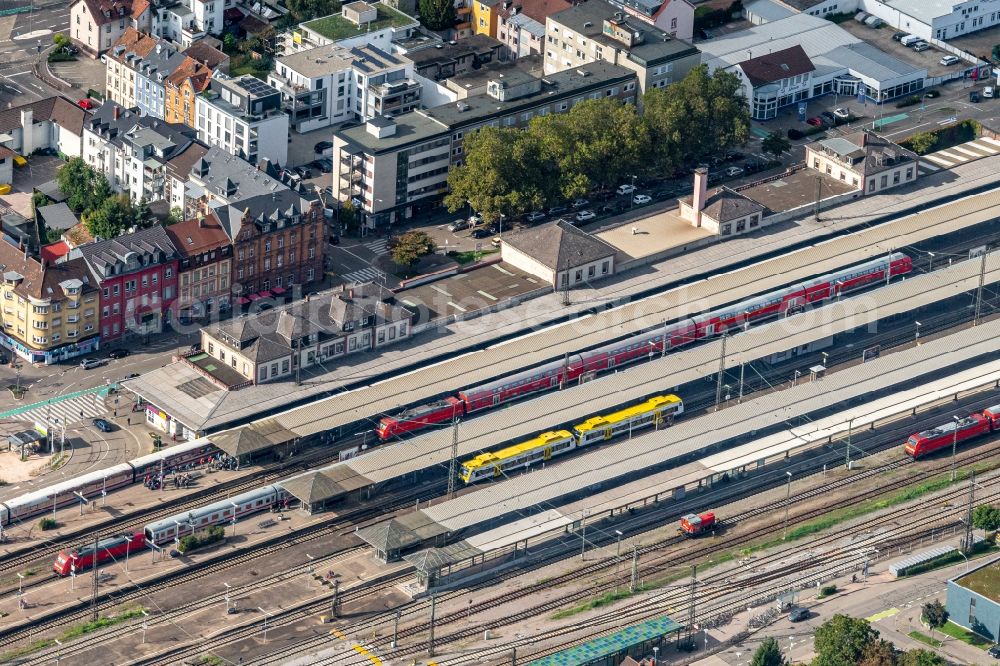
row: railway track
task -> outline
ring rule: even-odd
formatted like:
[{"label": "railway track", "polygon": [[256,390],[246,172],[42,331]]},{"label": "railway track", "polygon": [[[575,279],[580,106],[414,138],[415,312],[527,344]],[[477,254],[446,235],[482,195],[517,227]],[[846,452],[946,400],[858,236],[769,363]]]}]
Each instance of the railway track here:
[{"label": "railway track", "polygon": [[[582,569],[529,586],[503,596],[491,598],[451,615],[454,620],[472,615],[561,584],[570,583],[583,576],[589,577],[618,566],[617,558],[593,563]],[[183,651],[177,650],[139,662],[145,664],[164,664],[210,652],[213,646],[223,647],[236,641],[254,636],[260,629],[256,625],[229,632]],[[345,633],[362,636],[373,629],[382,629],[393,620],[394,613],[398,610],[402,617],[427,616],[426,602],[412,602],[407,607],[373,615],[346,628]],[[269,619],[269,627],[275,629],[328,608],[330,601],[324,600],[298,606],[284,614]],[[329,643],[328,635],[309,639],[293,647],[247,663],[274,663],[278,659],[300,653],[313,647],[321,647]],[[500,574],[487,583],[472,585],[459,592],[446,592],[437,596],[442,602],[484,589],[495,582],[523,575],[524,571],[509,571]],[[846,478],[827,487],[843,487],[858,480],[912,463],[908,458],[900,458],[881,467]],[[784,507],[787,502],[783,499],[765,507],[757,508],[727,519],[725,524],[734,524]],[[639,552],[648,555],[664,548],[690,542],[679,535],[644,547]],[[702,546],[683,556],[683,561],[697,560],[716,550],[712,543],[702,542]],[[885,487],[888,491],[940,473],[941,467],[927,470],[917,477]],[[559,606],[602,592],[602,589],[579,592],[573,596],[560,598]],[[795,517],[795,523],[807,521],[835,507],[823,507]],[[962,460],[964,465],[995,456],[995,450],[979,452]],[[534,567],[543,566],[564,557],[565,549],[540,561],[534,560],[530,563]],[[794,503],[818,495],[815,488],[792,496],[788,503]],[[748,536],[750,540],[766,534],[774,527],[765,527]],[[412,576],[412,571],[408,570],[389,583],[394,584]],[[671,566],[677,566],[678,556],[672,552],[665,557]],[[654,564],[643,563],[644,575],[656,570]],[[360,598],[368,598],[377,591],[359,591]],[[417,630],[401,631],[399,636],[407,637]],[[353,596],[343,602],[360,600],[358,596]],[[655,525],[662,525],[662,520],[654,520]],[[602,541],[607,542],[614,538],[609,536]]]}]

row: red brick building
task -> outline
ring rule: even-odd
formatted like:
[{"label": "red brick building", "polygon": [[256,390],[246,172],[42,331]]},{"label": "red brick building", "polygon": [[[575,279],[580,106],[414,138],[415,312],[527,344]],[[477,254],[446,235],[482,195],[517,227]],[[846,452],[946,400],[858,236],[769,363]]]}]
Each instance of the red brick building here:
[{"label": "red brick building", "polygon": [[166,231],[159,225],[112,239],[95,242],[73,249],[70,257],[83,256],[101,294],[100,332],[102,343],[117,340],[129,333],[141,335],[159,332],[169,320],[169,309],[176,298],[178,262],[177,253]]}]

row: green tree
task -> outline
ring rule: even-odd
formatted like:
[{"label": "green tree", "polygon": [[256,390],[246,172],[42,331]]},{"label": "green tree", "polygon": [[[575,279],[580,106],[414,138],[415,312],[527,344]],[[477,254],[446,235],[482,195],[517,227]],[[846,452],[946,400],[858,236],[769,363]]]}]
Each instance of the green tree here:
[{"label": "green tree", "polygon": [[895,666],[896,662],[896,658],[894,645],[890,642],[883,639],[876,639],[867,644],[863,650],[858,666]]},{"label": "green tree", "polygon": [[766,153],[773,155],[777,160],[782,154],[790,149],[790,142],[780,132],[774,131],[762,140],[762,150]]},{"label": "green tree", "polygon": [[183,212],[180,207],[174,206],[176,207],[171,208],[168,216],[166,220],[166,224],[169,225],[176,224],[183,221]]},{"label": "green tree", "polygon": [[972,522],[975,527],[988,531],[995,531],[1000,529],[1000,509],[994,505],[990,504],[976,506],[973,511],[972,518]]},{"label": "green tree", "polygon": [[[83,213],[94,205],[94,189],[99,175],[79,157],[74,157],[61,166],[57,174],[56,180],[60,190],[67,195],[69,207],[77,214]],[[106,185],[106,181],[102,176],[99,180],[104,180]]]},{"label": "green tree", "polygon": [[773,637],[767,637],[761,644],[754,653],[749,666],[787,666],[788,662],[784,656],[780,648],[777,640]]},{"label": "green tree", "polygon": [[941,628],[948,622],[949,614],[945,606],[937,599],[927,603],[922,606],[921,618],[932,630]]},{"label": "green tree", "polygon": [[569,113],[540,116],[531,121],[529,132],[540,144],[544,161],[558,165],[560,178],[559,187],[562,197],[567,199],[585,195],[592,187],[604,188],[614,186],[626,175],[636,174],[643,162],[643,157],[649,143],[647,128],[642,122],[634,106],[624,104],[615,98],[604,98],[596,100],[586,100],[573,106]]},{"label": "green tree", "polygon": [[555,196],[557,183],[552,170],[543,159],[539,143],[532,134],[516,128],[495,128],[487,126],[472,134],[466,135],[464,141],[465,163],[449,172],[448,181],[450,191],[444,200],[449,210],[455,212],[468,204],[483,216],[484,222],[491,223],[498,221],[501,214],[511,217],[541,207]]},{"label": "green tree", "polygon": [[53,42],[56,47],[60,49],[70,45],[71,43],[70,39],[66,35],[62,33],[55,33],[53,36]]},{"label": "green tree", "polygon": [[846,666],[860,663],[866,648],[878,640],[878,632],[871,627],[868,621],[838,614],[822,624],[814,633],[814,648],[816,655],[811,666]]},{"label": "green tree", "polygon": [[96,208],[85,215],[83,221],[86,228],[92,236],[104,239],[114,238],[119,235],[135,222],[135,211],[127,195],[117,195],[106,199]]},{"label": "green tree", "polygon": [[145,196],[142,196],[133,211],[133,224],[138,227],[145,227],[148,223],[150,219],[150,210]]},{"label": "green tree", "polygon": [[914,135],[908,140],[909,148],[919,155],[923,155],[933,150],[938,140],[936,135],[930,132],[922,132]]},{"label": "green tree", "polygon": [[411,231],[391,239],[389,245],[390,253],[394,262],[403,266],[412,267],[422,257],[435,251],[436,247],[433,241],[427,233],[422,231]]},{"label": "green tree", "polygon": [[750,122],[749,107],[743,93],[739,76],[720,68],[709,74],[707,66],[702,65],[693,69],[680,81],[668,87],[650,89],[643,97],[643,121],[650,131],[652,154],[649,159],[661,173],[671,173],[683,163],[718,154],[746,142],[749,137]]},{"label": "green tree", "polygon": [[897,661],[898,666],[946,666],[947,663],[944,658],[931,651],[923,649],[913,649],[903,654]]},{"label": "green tree", "polygon": [[456,14],[453,0],[420,0],[418,6],[420,19],[423,25],[432,30],[443,30],[453,27],[456,21]]}]

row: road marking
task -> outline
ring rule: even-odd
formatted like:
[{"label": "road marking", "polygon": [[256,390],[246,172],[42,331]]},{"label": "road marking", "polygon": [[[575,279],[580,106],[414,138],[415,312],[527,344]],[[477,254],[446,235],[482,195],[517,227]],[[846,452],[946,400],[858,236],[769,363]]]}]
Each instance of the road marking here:
[{"label": "road marking", "polygon": [[481,290],[477,290],[477,293],[493,301],[497,301],[498,299],[492,295],[486,292]]},{"label": "road marking", "polygon": [[991,155],[995,155],[1000,151],[988,145],[984,145],[984,143],[981,143],[981,138],[980,140],[973,141],[971,145],[974,145],[976,149],[986,152]]},{"label": "road marking", "polygon": [[462,312],[466,312],[468,310],[467,309],[449,300],[448,305],[449,305],[458,310]]},{"label": "road marking", "polygon": [[954,162],[938,157],[935,153],[930,155],[926,155],[924,159],[928,160],[934,163],[944,167],[949,167],[954,166]]},{"label": "road marking", "polygon": [[950,150],[970,156],[970,157],[979,158],[984,156],[980,153],[976,152],[972,150],[967,149],[960,145],[961,146],[955,146],[949,149]]},{"label": "road marking", "polygon": [[22,71],[24,72],[20,72],[12,74],[6,75],[2,75],[6,78],[10,78],[18,76],[26,75],[32,73],[29,71]]},{"label": "road marking", "polygon": [[920,161],[919,166],[928,170],[929,171],[936,171],[941,168],[931,163],[923,161]]},{"label": "road marking", "polygon": [[435,285],[430,285],[430,288],[442,294],[442,295],[449,296],[450,298],[451,295],[448,291]]},{"label": "road marking", "polygon": [[514,276],[513,272],[508,271],[502,267],[498,264],[493,264],[493,268],[509,276]]},{"label": "road marking", "polygon": [[886,618],[894,616],[900,612],[899,608],[894,607],[875,614],[867,618],[865,618],[869,623],[873,623]]},{"label": "road marking", "polygon": [[957,154],[949,152],[949,150],[942,150],[937,152],[934,154],[946,159],[962,163],[968,160],[968,158],[964,156]]}]

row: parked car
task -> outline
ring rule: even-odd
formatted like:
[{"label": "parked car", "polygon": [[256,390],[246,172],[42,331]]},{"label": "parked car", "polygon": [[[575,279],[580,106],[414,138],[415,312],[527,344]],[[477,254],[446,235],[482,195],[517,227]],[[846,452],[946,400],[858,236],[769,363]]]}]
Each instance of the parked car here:
[{"label": "parked car", "polygon": [[447,229],[451,232],[455,232],[463,230],[469,228],[470,224],[467,220],[461,219],[457,219],[448,225]]},{"label": "parked car", "polygon": [[471,231],[470,237],[474,239],[480,239],[492,236],[488,230],[482,228],[478,228]]},{"label": "parked car", "polygon": [[548,216],[554,216],[559,215],[568,211],[568,207],[563,205],[558,206],[553,206],[548,209]]},{"label": "parked car", "polygon": [[974,91],[969,93],[969,101],[972,103],[977,103],[980,101],[980,97],[978,92]]},{"label": "parked car", "polygon": [[525,217],[525,221],[528,223],[535,223],[544,219],[547,215],[542,211],[533,211],[528,213]]},{"label": "parked car", "polygon": [[481,224],[483,222],[483,218],[481,214],[477,212],[472,214],[468,219],[468,222],[473,226]]},{"label": "parked car", "polygon": [[830,124],[836,124],[836,116],[832,113],[828,111],[825,111],[820,114],[821,118],[825,120]]},{"label": "parked car", "polygon": [[727,168],[725,172],[727,176],[732,177],[743,175],[744,169],[735,166]]},{"label": "parked car", "polygon": [[321,158],[314,161],[310,163],[310,166],[315,169],[324,173],[328,173],[332,172],[332,161],[326,158]]},{"label": "parked car", "polygon": [[590,204],[590,201],[584,198],[578,198],[571,203],[571,207],[575,209],[578,208],[582,208]]},{"label": "parked car", "polygon": [[897,32],[893,34],[892,39],[895,41],[899,42],[903,37],[907,36],[908,33],[904,32]]},{"label": "parked car", "polygon": [[98,104],[93,100],[89,98],[86,98],[78,100],[77,105],[86,110],[91,110],[97,108]]},{"label": "parked car", "polygon": [[596,213],[590,210],[584,210],[578,212],[575,216],[576,222],[580,223],[592,220],[597,217]]},{"label": "parked car", "polygon": [[1000,659],[1000,644],[995,644],[987,650],[987,654],[992,657],[996,659]]},{"label": "parked car", "polygon": [[899,41],[903,46],[910,47],[918,43],[923,42],[923,40],[917,36],[912,34],[908,34],[899,39]]},{"label": "parked car", "polygon": [[628,184],[623,184],[618,187],[616,191],[618,195],[628,195],[634,193],[636,189],[634,185]]},{"label": "parked car", "polygon": [[632,200],[634,205],[644,205],[649,203],[652,201],[651,197],[645,194],[635,194]]},{"label": "parked car", "polygon": [[495,248],[500,248],[502,243],[502,239],[498,236],[495,237],[491,239],[491,246]]},{"label": "parked car", "polygon": [[924,97],[930,99],[934,99],[940,97],[940,91],[936,90],[928,90],[924,95]]},{"label": "parked car", "polygon": [[297,174],[303,179],[312,178],[312,173],[308,167],[304,166],[297,166],[292,169]]},{"label": "parked car", "polygon": [[191,352],[198,352],[202,350],[201,342],[197,342],[190,345],[189,350]]},{"label": "parked car", "polygon": [[807,124],[818,127],[823,125],[823,121],[819,116],[806,119]]},{"label": "parked car", "polygon": [[912,46],[913,50],[917,52],[921,52],[931,49],[930,45],[927,42],[921,41],[916,43]]},{"label": "parked car", "polygon": [[332,149],[333,145],[331,141],[318,141],[314,146],[314,152],[319,153],[323,153],[325,150]]},{"label": "parked car", "polygon": [[87,370],[101,366],[103,363],[103,361],[99,359],[85,359],[80,362],[80,367],[85,370]]},{"label": "parked car", "polygon": [[833,114],[836,118],[845,119],[849,119],[851,115],[849,109],[841,107],[834,109]]},{"label": "parked car", "polygon": [[790,610],[789,615],[789,620],[793,622],[797,622],[802,621],[809,618],[810,614],[809,610],[801,607],[795,607]]},{"label": "parked car", "polygon": [[725,159],[728,161],[732,161],[742,159],[745,155],[739,151],[731,150],[726,152]]},{"label": "parked car", "polygon": [[939,64],[943,66],[948,66],[956,64],[960,62],[960,58],[954,55],[949,54],[943,57],[939,60]]},{"label": "parked car", "polygon": [[116,349],[111,351],[108,355],[110,359],[121,359],[126,357],[130,355],[130,350],[126,349]]},{"label": "parked car", "polygon": [[984,86],[982,93],[982,97],[987,99],[994,98],[995,94],[995,88],[992,86]]},{"label": "parked car", "polygon": [[92,425],[99,430],[106,433],[112,432],[113,426],[110,422],[104,419],[96,418],[92,420]]}]

